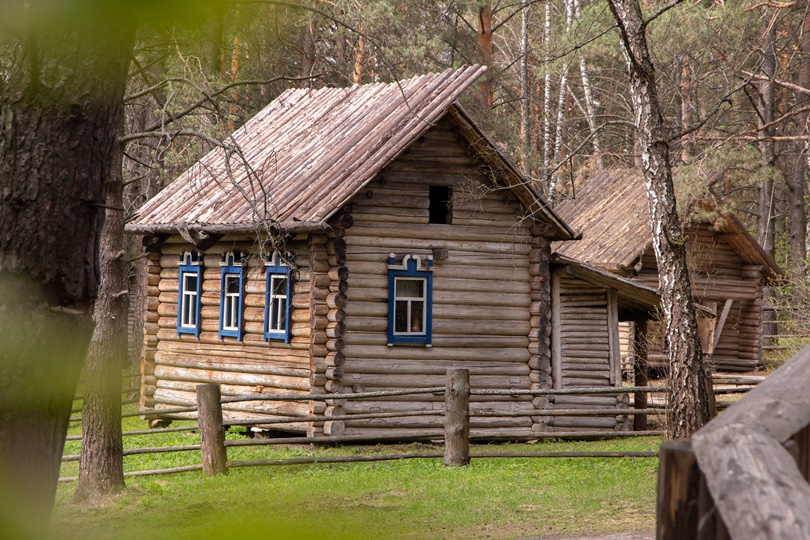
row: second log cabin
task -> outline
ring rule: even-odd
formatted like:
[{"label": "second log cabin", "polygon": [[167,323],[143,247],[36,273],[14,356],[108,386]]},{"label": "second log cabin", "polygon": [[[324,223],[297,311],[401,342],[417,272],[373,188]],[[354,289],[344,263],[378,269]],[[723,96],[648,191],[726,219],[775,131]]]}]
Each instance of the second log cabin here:
[{"label": "second log cabin", "polygon": [[[727,212],[706,212],[708,205],[702,214],[684,225],[689,269],[693,295],[697,303],[717,315],[710,317],[698,316],[704,353],[718,370],[747,371],[762,365],[762,323],[763,289],[767,282],[778,278],[782,272],[770,256],[759,245],[735,216]],[[574,198],[560,202],[554,209],[574,228],[584,232],[579,242],[560,242],[554,246],[560,253],[614,273],[636,280],[652,288],[658,289],[658,267],[653,249],[644,179],[640,169],[613,169],[600,172],[579,190]],[[660,325],[654,323],[650,328],[648,353],[651,366],[666,366],[666,358]]]}]

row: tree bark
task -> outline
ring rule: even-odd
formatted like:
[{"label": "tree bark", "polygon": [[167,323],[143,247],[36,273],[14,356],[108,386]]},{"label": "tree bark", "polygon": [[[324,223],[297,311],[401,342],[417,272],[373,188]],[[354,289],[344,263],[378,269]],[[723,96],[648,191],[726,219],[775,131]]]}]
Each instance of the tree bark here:
[{"label": "tree bark", "polygon": [[[305,30],[303,39],[304,43],[301,55],[301,67],[300,76],[305,79],[312,76],[317,58],[317,20],[309,16],[307,26]],[[301,87],[312,88],[312,80],[306,80],[300,82]]]},{"label": "tree bark", "polygon": [[670,162],[670,151],[662,113],[659,104],[654,70],[645,35],[646,26],[637,0],[609,0],[610,7],[618,24],[622,47],[628,70],[635,125],[640,143],[642,166],[645,177],[654,249],[658,265],[663,321],[665,326],[669,363],[669,380],[667,426],[669,435],[674,438],[688,437],[709,420],[713,406],[710,374],[702,356],[687,266],[685,243],[677,212]]},{"label": "tree bark", "polygon": [[[808,162],[807,141],[797,141],[794,145],[793,162],[786,179],[788,195],[788,227],[790,242],[790,278],[792,285],[792,306],[797,309],[802,303],[804,289],[803,285],[806,274],[806,218],[804,202],[806,190],[805,179]],[[804,88],[810,88],[810,12],[806,11],[802,23],[802,28],[800,33],[798,85]],[[808,134],[808,112],[802,112],[796,116],[796,135],[803,136]],[[801,109],[810,104],[810,99],[805,92],[796,92],[796,108]]]},{"label": "tree bark", "polygon": [[544,84],[543,107],[543,186],[543,190],[547,196],[550,191],[550,183],[549,172],[551,168],[552,147],[551,136],[551,45],[551,0],[546,0],[545,4],[543,41],[544,45]]},{"label": "tree bark", "polygon": [[[597,104],[593,96],[592,88],[586,62],[585,57],[580,49],[577,53],[584,96],[587,114],[587,119],[592,142],[594,156],[592,161],[599,170],[603,170],[605,166],[601,148],[601,137],[596,122],[596,110]],[[578,22],[581,18],[581,8],[579,0],[573,0],[574,15]]]},{"label": "tree bark", "polygon": [[120,120],[133,34],[128,22],[107,11],[60,14],[48,20],[49,13],[22,13],[29,5],[19,1],[4,12],[8,26],[21,23],[16,36],[22,36],[16,61],[0,81],[0,292],[0,334],[5,338],[0,356],[0,530],[20,532],[20,538],[46,526],[55,495],[60,464],[75,385],[90,335],[90,319],[86,316],[95,296],[98,278],[97,246],[103,214],[104,183],[113,171],[113,149]]},{"label": "tree bark", "polygon": [[478,42],[477,46],[478,58],[478,63],[488,68],[486,73],[479,83],[478,96],[478,102],[484,112],[491,110],[493,103],[492,74],[493,45],[492,22],[492,8],[490,0],[486,0],[480,3],[478,14]]},{"label": "tree bark", "polygon": [[520,129],[521,143],[521,163],[525,173],[528,174],[532,143],[531,138],[531,106],[529,72],[529,55],[530,51],[529,42],[529,15],[530,5],[527,0],[521,0],[521,40],[520,81],[521,103],[521,125]]},{"label": "tree bark", "polygon": [[107,207],[100,246],[101,280],[93,317],[95,324],[85,366],[85,392],[82,409],[82,444],[78,482],[73,501],[95,500],[124,487],[121,415],[121,371],[126,364],[127,354],[128,282],[124,232],[122,165],[123,155],[120,143],[116,145],[112,170],[107,181]]},{"label": "tree bark", "polygon": [[[757,122],[762,140],[759,144],[762,166],[765,170],[764,180],[759,190],[757,232],[757,241],[767,252],[773,256],[775,251],[774,235],[775,217],[773,210],[774,181],[772,172],[776,162],[776,157],[773,140],[768,138],[773,134],[773,127],[765,127],[773,121],[775,88],[772,80],[764,80],[757,83],[760,99]],[[776,70],[776,57],[774,47],[775,28],[766,17],[765,23],[768,28],[766,32],[763,44],[763,61],[761,70],[766,77],[774,78]]]}]

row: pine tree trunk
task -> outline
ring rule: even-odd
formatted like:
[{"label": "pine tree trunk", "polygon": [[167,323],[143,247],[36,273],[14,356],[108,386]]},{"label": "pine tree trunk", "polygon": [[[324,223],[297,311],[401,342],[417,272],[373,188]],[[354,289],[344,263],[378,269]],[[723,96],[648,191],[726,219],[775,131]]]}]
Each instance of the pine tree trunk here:
[{"label": "pine tree trunk", "polygon": [[[691,64],[690,58],[688,53],[684,53],[678,57],[676,63],[678,67],[677,74],[681,114],[681,124],[682,128],[688,128],[696,123],[697,98],[695,88],[694,73]],[[682,142],[681,149],[681,159],[685,164],[692,160],[696,153],[694,141],[692,135],[687,135]]]},{"label": "pine tree trunk", "polygon": [[492,74],[493,45],[492,22],[492,8],[490,0],[486,0],[480,3],[478,14],[478,63],[489,68],[479,84],[478,95],[479,104],[484,112],[491,110],[493,103]]},{"label": "pine tree trunk", "polygon": [[672,438],[688,437],[708,421],[713,407],[710,372],[703,362],[692,297],[686,258],[685,239],[679,222],[671,173],[670,156],[663,117],[658,100],[654,68],[647,45],[643,17],[637,0],[609,0],[610,7],[618,24],[623,51],[627,65],[636,127],[642,153],[643,172],[645,176],[654,248],[658,265],[662,310],[669,361],[668,432]]},{"label": "pine tree trunk", "polygon": [[[773,132],[773,127],[764,127],[773,120],[775,91],[774,84],[771,80],[758,81],[758,88],[760,99],[759,112],[757,120],[762,140],[759,144],[762,166],[765,170],[764,180],[759,190],[758,206],[757,237],[758,242],[767,252],[773,256],[775,250],[774,237],[775,215],[773,211],[774,193],[774,184],[772,170],[776,163],[776,158],[773,140],[769,138]],[[776,57],[774,47],[775,28],[767,16],[764,22],[768,27],[763,42],[763,59],[761,70],[764,75],[770,78],[775,77],[776,65]]]},{"label": "pine tree trunk", "polygon": [[107,182],[106,213],[100,246],[101,280],[93,316],[95,327],[88,352],[85,369],[85,392],[82,409],[82,445],[78,483],[74,496],[74,501],[95,500],[124,487],[121,415],[122,367],[126,365],[127,349],[128,282],[124,232],[122,165],[122,148],[117,144],[113,168]]},{"label": "pine tree trunk", "polygon": [[[304,33],[304,42],[301,57],[301,70],[300,74],[301,78],[308,78],[312,76],[317,56],[317,19],[310,17]],[[312,87],[312,81],[303,81],[299,84],[303,87]]]},{"label": "pine tree trunk", "polygon": [[[97,248],[103,215],[104,183],[113,169],[113,149],[122,112],[122,101],[134,34],[125,22],[90,13],[82,13],[72,18],[64,15],[57,20],[34,20],[26,29],[15,64],[0,80],[0,235],[0,333],[4,340],[0,353],[0,511],[0,529],[11,536],[26,537],[31,529],[46,527],[52,506],[75,385],[90,335],[89,316],[82,322],[72,313],[87,314],[95,296],[98,279]],[[15,534],[13,527],[26,527],[29,532]],[[15,19],[10,9],[3,14]]]},{"label": "pine tree trunk", "polygon": [[[791,253],[790,266],[790,277],[792,285],[792,304],[794,308],[801,307],[804,289],[803,285],[806,274],[806,217],[804,203],[806,190],[805,183],[806,171],[808,167],[807,156],[807,141],[797,141],[794,145],[794,160],[786,179],[788,195],[788,227]],[[798,85],[804,88],[810,88],[810,12],[805,12],[800,35]],[[802,112],[796,116],[796,135],[805,136],[810,132],[808,128],[808,112]],[[796,92],[796,108],[800,109],[810,104],[810,98],[805,92]]]}]

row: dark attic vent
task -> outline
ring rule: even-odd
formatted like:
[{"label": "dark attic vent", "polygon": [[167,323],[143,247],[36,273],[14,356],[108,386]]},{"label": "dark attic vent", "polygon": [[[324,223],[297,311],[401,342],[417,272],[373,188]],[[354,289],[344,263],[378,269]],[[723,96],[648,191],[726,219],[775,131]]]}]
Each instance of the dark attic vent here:
[{"label": "dark attic vent", "polygon": [[445,186],[429,186],[429,223],[446,224],[451,224],[452,220],[451,206],[452,188]]}]

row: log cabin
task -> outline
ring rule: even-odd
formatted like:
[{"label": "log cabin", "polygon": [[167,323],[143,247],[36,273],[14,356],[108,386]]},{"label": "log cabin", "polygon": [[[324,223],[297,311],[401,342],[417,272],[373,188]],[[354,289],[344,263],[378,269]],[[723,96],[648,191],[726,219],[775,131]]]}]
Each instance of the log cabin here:
[{"label": "log cabin", "polygon": [[[126,231],[142,235],[149,252],[149,282],[140,406],[161,418],[161,410],[192,404],[197,383],[220,382],[223,395],[313,393],[324,397],[307,401],[255,401],[223,405],[225,421],[242,417],[302,419],[277,429],[318,435],[410,435],[441,427],[441,415],[379,420],[327,420],[333,416],[408,410],[441,411],[444,394],[405,396],[368,401],[329,399],[335,393],[443,386],[448,367],[469,367],[472,389],[541,389],[581,384],[618,385],[612,326],[621,317],[644,318],[658,300],[649,288],[569,260],[553,262],[550,242],[575,239],[575,233],[540,199],[526,179],[455,101],[485,70],[476,65],[392,83],[285,92],[142,207]],[[471,410],[510,413],[473,419],[472,430],[506,436],[609,424],[610,429],[627,429],[626,419],[560,420],[541,414],[555,405],[551,399],[514,396],[472,396]],[[551,291],[566,301],[559,313],[589,320],[584,336],[561,318],[555,354],[551,344]],[[561,353],[568,346],[579,347],[590,355],[586,363]],[[619,407],[625,402],[615,396],[598,399],[600,406]]]},{"label": "log cabin", "polygon": [[[748,371],[762,365],[762,324],[763,288],[768,281],[778,279],[782,272],[768,253],[763,250],[734,215],[716,208],[711,202],[700,201],[701,210],[684,225],[692,291],[697,303],[717,316],[708,317],[697,314],[704,353],[716,369],[732,371]],[[556,242],[553,247],[561,254],[640,282],[652,288],[658,288],[658,270],[652,242],[644,177],[639,169],[614,169],[600,172],[576,192],[576,197],[561,201],[554,210],[575,229],[584,231],[580,242]],[[661,327],[656,323],[649,326],[648,362],[651,367],[664,367],[666,363]],[[630,334],[632,326],[623,324],[622,334]],[[624,341],[632,343],[635,337],[631,336]]]}]

